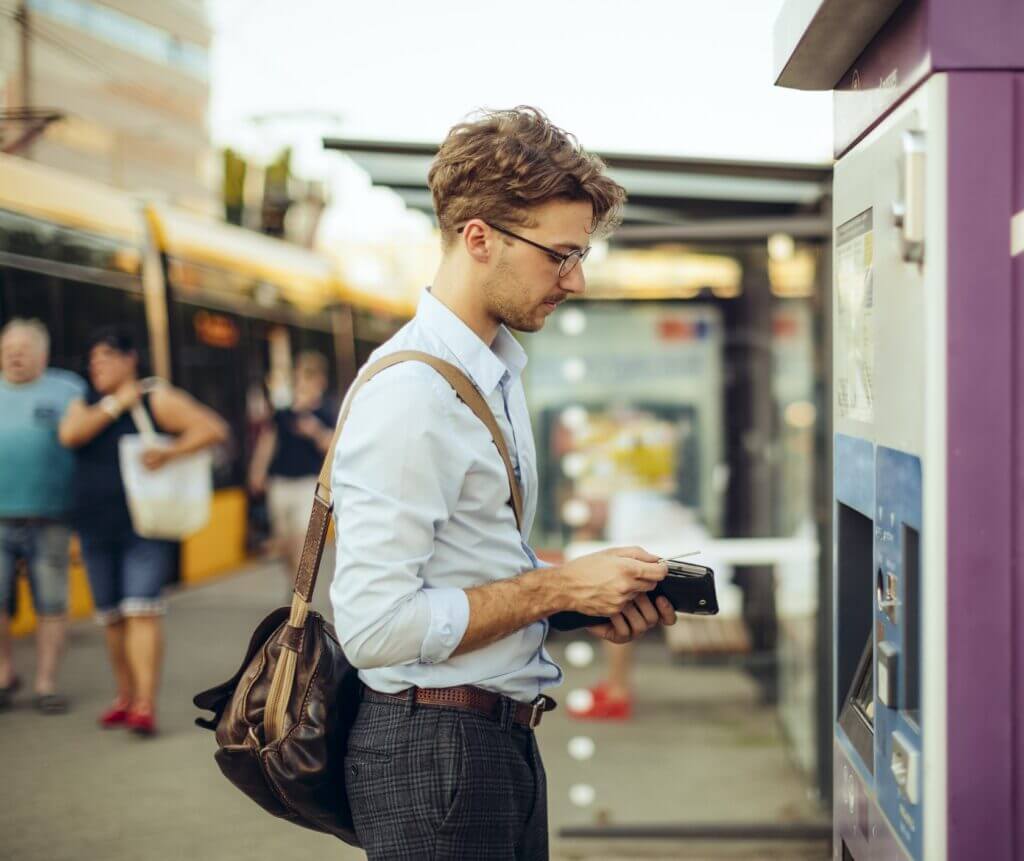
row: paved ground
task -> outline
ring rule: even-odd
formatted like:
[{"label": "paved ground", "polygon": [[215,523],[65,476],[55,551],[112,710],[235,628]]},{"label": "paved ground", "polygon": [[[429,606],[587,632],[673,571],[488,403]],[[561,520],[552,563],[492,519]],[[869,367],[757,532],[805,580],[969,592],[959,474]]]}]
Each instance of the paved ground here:
[{"label": "paved ground", "polygon": [[[213,735],[194,726],[191,697],[197,690],[228,677],[235,670],[254,623],[284,598],[284,580],[277,567],[266,565],[174,597],[168,619],[168,654],[160,713],[162,733],[153,741],[95,729],[94,718],[110,698],[111,688],[100,632],[89,623],[74,626],[62,675],[64,690],[74,699],[74,710],[66,716],[39,718],[23,702],[0,717],[0,857],[14,861],[232,861],[238,859],[363,858],[362,853],[265,815],[221,776],[212,759]],[[640,699],[635,720],[626,726],[579,723],[568,719],[562,709],[547,717],[539,734],[548,772],[553,856],[559,858],[667,858],[820,859],[828,857],[827,847],[791,844],[771,847],[736,844],[561,840],[557,831],[566,826],[746,822],[763,823],[821,821],[822,811],[808,795],[803,778],[788,762],[773,713],[757,705],[752,685],[738,671],[673,666],[658,638],[640,648]],[[596,664],[584,669],[567,668],[567,685],[555,695],[563,702],[568,691],[591,681],[598,671]],[[569,739],[584,735],[594,740],[595,754],[589,761],[575,761],[568,754]],[[32,642],[19,641],[14,656],[23,679],[32,675]],[[585,783],[594,789],[594,801],[584,808],[571,803],[570,787]],[[561,660],[569,639],[552,642],[552,651]],[[322,606],[326,582],[317,591]]]}]

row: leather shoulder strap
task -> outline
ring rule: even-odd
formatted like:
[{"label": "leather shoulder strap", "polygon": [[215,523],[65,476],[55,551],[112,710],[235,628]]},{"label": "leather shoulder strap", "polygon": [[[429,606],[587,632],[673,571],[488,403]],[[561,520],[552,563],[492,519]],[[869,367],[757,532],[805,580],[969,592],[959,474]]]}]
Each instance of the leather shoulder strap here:
[{"label": "leather shoulder strap", "polygon": [[366,383],[383,370],[407,361],[417,361],[429,365],[445,378],[459,397],[488,428],[505,466],[510,489],[510,500],[518,527],[522,529],[522,498],[506,442],[490,408],[480,393],[466,375],[454,365],[427,353],[416,351],[400,351],[380,359],[364,369],[350,388],[345,398],[330,447],[327,452],[318,481],[313,510],[297,574],[295,592],[307,602],[311,600],[329,521],[329,513],[333,506],[330,476],[337,443],[357,392]]},{"label": "leather shoulder strap", "polygon": [[513,507],[517,524],[521,529],[522,515],[522,505],[521,494],[505,439],[498,426],[492,411],[480,393],[466,375],[454,365],[425,352],[413,351],[400,351],[385,357],[365,369],[354,383],[345,399],[332,442],[325,459],[318,481],[323,497],[331,502],[330,475],[336,445],[356,394],[361,387],[379,373],[395,365],[409,361],[419,361],[432,367],[447,380],[458,396],[488,428],[505,466],[511,492],[510,501]]}]

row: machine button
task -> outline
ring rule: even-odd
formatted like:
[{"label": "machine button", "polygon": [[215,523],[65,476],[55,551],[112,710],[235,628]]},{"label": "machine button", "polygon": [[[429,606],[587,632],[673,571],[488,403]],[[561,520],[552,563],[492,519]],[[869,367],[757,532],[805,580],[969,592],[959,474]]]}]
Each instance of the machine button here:
[{"label": "machine button", "polygon": [[903,734],[897,731],[892,734],[892,752],[890,766],[893,776],[901,795],[910,803],[916,805],[920,800],[920,754]]},{"label": "machine button", "polygon": [[889,708],[897,708],[898,651],[897,647],[888,641],[878,642],[877,675],[877,694],[880,701]]}]

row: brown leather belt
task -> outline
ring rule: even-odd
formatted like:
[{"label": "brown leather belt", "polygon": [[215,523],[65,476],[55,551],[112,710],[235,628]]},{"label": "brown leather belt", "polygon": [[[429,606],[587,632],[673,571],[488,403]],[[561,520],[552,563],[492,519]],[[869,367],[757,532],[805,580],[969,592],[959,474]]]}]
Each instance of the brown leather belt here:
[{"label": "brown leather belt", "polygon": [[[418,705],[466,710],[482,714],[496,721],[501,721],[504,708],[513,708],[512,722],[533,730],[539,725],[543,713],[556,709],[556,701],[545,695],[540,695],[530,704],[520,703],[502,695],[473,686],[468,685],[435,689],[414,688],[414,702]],[[408,703],[410,696],[409,689],[393,694],[380,692],[363,685],[363,698],[373,702],[395,702]],[[503,708],[502,702],[508,703]]]}]

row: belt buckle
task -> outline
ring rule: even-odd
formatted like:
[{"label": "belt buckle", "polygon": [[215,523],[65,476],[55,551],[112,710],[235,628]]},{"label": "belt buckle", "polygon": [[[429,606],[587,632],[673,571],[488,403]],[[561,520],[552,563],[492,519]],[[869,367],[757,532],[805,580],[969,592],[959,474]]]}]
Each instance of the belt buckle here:
[{"label": "belt buckle", "polygon": [[528,726],[531,730],[536,728],[539,724],[545,709],[546,702],[543,695],[539,695],[531,704],[531,712]]}]

